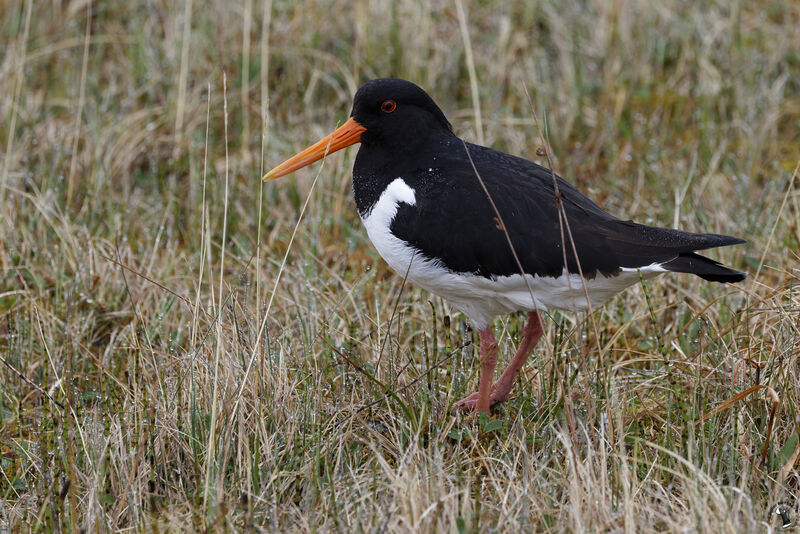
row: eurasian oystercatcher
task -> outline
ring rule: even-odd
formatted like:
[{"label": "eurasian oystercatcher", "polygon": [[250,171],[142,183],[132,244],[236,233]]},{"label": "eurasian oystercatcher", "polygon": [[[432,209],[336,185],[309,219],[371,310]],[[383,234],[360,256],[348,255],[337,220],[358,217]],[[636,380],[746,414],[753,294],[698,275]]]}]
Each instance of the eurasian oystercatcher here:
[{"label": "eurasian oystercatcher", "polygon": [[[739,282],[746,276],[694,251],[745,242],[738,238],[714,234],[701,234],[647,226],[615,218],[548,169],[527,160],[460,140],[434,100],[416,84],[400,79],[375,79],[364,84],[356,93],[350,118],[330,135],[268,172],[264,180],[279,178],[350,145],[361,142],[353,169],[352,183],[356,207],[371,240],[383,259],[401,276],[448,301],[467,316],[479,332],[481,363],[479,391],[459,401],[456,406],[487,412],[492,404],[506,401],[516,376],[542,335],[544,323],[540,313],[552,309],[581,311],[596,306],[637,281],[669,271],[691,273],[714,282]],[[498,380],[492,383],[498,356],[491,321],[497,315],[521,310],[529,312],[519,348]]]}]

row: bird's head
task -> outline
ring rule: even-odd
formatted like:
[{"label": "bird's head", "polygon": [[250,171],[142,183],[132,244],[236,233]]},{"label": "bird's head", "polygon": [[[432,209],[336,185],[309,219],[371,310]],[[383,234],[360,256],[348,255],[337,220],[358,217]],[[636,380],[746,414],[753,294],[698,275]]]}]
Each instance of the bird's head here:
[{"label": "bird's head", "polygon": [[367,146],[382,146],[389,150],[407,152],[433,131],[452,132],[451,127],[444,114],[429,95],[415,84],[402,79],[384,78],[371,80],[360,87],[356,93],[350,118],[332,133],[273,169],[264,176],[264,180],[272,180],[289,174],[343,148],[360,142]]}]

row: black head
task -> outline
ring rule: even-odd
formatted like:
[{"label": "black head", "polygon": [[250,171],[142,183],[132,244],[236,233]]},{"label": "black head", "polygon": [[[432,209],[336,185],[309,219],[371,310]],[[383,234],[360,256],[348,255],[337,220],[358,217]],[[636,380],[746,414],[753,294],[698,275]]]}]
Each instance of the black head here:
[{"label": "black head", "polygon": [[417,85],[405,80],[393,78],[380,78],[371,80],[360,87],[355,95],[351,117],[366,129],[361,135],[361,143],[366,146],[379,144],[410,147],[434,132],[443,132],[452,133],[452,128],[444,114],[429,95]]},{"label": "black head", "polygon": [[[273,169],[264,176],[264,180],[272,180],[293,172],[343,148],[361,142],[373,156],[385,160],[401,157],[421,149],[426,140],[433,134],[443,134],[452,135],[452,129],[444,114],[430,97],[418,86],[404,79],[371,79],[356,92],[350,119],[332,133]],[[359,158],[366,152],[360,149]]]}]

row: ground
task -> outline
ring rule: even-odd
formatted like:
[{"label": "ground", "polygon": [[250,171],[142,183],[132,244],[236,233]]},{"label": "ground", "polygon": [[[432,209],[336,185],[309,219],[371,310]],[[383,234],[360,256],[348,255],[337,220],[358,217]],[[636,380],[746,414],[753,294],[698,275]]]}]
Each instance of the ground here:
[{"label": "ground", "polygon": [[[1,17],[0,92],[0,531],[227,530],[353,532],[614,531],[754,532],[782,525],[773,508],[782,502],[790,521],[797,520],[800,324],[800,175],[800,4],[790,0],[743,2],[471,2],[451,1],[297,2],[38,2],[8,2]],[[284,179],[263,184],[260,175],[344,122],[359,83],[378,76],[400,76],[420,84],[439,102],[461,137],[544,163],[540,130],[549,144],[555,169],[613,214],[645,223],[739,236],[749,243],[712,252],[712,257],[750,274],[742,285],[710,284],[692,276],[670,275],[637,285],[591,314],[550,314],[543,339],[505,404],[483,419],[452,409],[452,403],[477,387],[477,333],[444,301],[406,284],[375,253],[355,212],[349,184],[354,148]],[[525,319],[523,314],[496,319],[501,364],[512,355]]]}]

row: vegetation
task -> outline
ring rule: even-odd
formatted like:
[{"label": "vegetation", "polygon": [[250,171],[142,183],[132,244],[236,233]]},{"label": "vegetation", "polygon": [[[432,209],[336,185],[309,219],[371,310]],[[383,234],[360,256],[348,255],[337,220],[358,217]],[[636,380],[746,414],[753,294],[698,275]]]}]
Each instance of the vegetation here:
[{"label": "vegetation", "polygon": [[[800,176],[800,4],[787,0],[716,2],[591,2],[325,1],[43,2],[5,2],[0,23],[0,164],[0,531],[226,530],[351,532],[608,531],[754,532],[783,524],[774,507],[782,502],[790,521],[798,518],[800,394]],[[377,257],[355,213],[349,187],[353,148],[278,182],[261,183],[262,173],[345,121],[354,91],[365,79],[395,75],[415,81],[435,96],[462,137],[541,162],[539,129],[549,140],[556,170],[614,214],[642,222],[740,236],[750,243],[715,251],[714,257],[750,273],[746,283],[725,286],[678,274],[643,283],[589,315],[550,314],[544,339],[506,403],[486,419],[453,411],[450,404],[477,387],[476,334],[447,303],[405,283]],[[513,354],[524,316],[497,319],[501,356]]]}]

